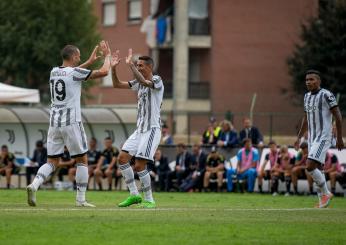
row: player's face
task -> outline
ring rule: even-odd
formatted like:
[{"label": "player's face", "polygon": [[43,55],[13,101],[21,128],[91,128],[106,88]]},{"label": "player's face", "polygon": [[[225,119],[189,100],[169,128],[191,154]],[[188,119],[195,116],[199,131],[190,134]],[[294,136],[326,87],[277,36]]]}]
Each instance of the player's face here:
[{"label": "player's face", "polygon": [[155,153],[155,159],[157,160],[161,159],[161,155],[162,155],[160,150],[157,150]]},{"label": "player's face", "polygon": [[105,148],[111,148],[112,146],[112,141],[110,140],[105,140],[104,142]]},{"label": "player's face", "polygon": [[89,143],[89,147],[92,148],[96,148],[96,141],[95,140],[91,140]]},{"label": "player's face", "polygon": [[244,127],[246,128],[250,128],[251,126],[251,121],[249,119],[245,119],[247,120],[244,120]]},{"label": "player's face", "polygon": [[276,144],[272,144],[270,145],[270,149],[272,152],[276,152],[277,148]]},{"label": "player's face", "polygon": [[245,147],[244,145],[245,149],[249,150],[250,148],[251,150],[251,143],[252,142],[248,141],[245,143]]},{"label": "player's face", "polygon": [[320,81],[318,77],[314,74],[307,74],[305,80],[308,91],[315,91],[319,89],[320,85]]},{"label": "player's face", "polygon": [[144,60],[138,60],[136,64],[136,66],[139,72],[145,77],[151,73],[152,72],[151,65],[146,64]]}]

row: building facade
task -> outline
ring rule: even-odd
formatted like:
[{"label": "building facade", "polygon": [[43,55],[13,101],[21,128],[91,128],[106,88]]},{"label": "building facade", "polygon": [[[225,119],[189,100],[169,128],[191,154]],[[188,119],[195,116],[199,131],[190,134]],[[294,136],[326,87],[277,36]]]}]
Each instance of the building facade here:
[{"label": "building facade", "polygon": [[[184,134],[191,131],[191,123],[198,132],[207,122],[190,115],[223,115],[227,111],[246,114],[250,109],[252,99],[256,93],[255,112],[268,113],[294,113],[301,112],[303,108],[294,106],[281,91],[290,89],[290,78],[285,60],[292,54],[295,43],[299,42],[299,36],[302,24],[318,12],[318,0],[205,0],[93,0],[94,11],[99,20],[98,27],[103,38],[109,41],[112,50],[119,49],[122,57],[126,56],[128,48],[132,48],[135,54],[150,55],[154,58],[156,65],[155,70],[163,78],[165,86],[165,97],[162,109],[166,120],[173,122],[175,133]],[[127,105],[136,103],[136,96],[132,91],[116,90],[111,87],[110,75],[91,91],[96,98],[87,102],[91,104]],[[124,63],[119,65],[119,75],[122,80],[132,79],[131,73]],[[260,119],[255,124],[261,125]]]}]

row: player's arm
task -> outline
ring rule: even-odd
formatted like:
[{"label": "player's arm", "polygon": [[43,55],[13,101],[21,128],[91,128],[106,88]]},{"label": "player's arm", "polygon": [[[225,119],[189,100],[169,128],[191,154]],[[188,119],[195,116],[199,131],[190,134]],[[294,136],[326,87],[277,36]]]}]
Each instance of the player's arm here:
[{"label": "player's arm", "polygon": [[94,49],[89,58],[82,64],[77,67],[82,68],[87,68],[93,64],[96,60],[100,58],[101,57],[97,55],[99,49],[99,45],[97,45]]},{"label": "player's arm", "polygon": [[339,149],[337,150],[342,150],[344,148],[344,144],[342,136],[342,116],[338,106],[336,106],[331,109],[331,113],[332,113],[335,120],[337,133],[336,146]]},{"label": "player's arm", "polygon": [[116,68],[118,64],[119,64],[121,60],[119,57],[119,50],[116,50],[115,54],[114,52],[111,59],[111,65],[112,79],[113,87],[115,88],[126,89],[130,89],[131,87],[129,82],[124,81],[120,81],[118,77]]},{"label": "player's arm", "polygon": [[106,158],[102,155],[99,159],[96,166],[96,169],[101,169],[102,166],[105,159]]},{"label": "player's arm", "polygon": [[109,170],[111,170],[114,166],[116,162],[117,158],[114,156],[113,155],[111,162],[108,167]]},{"label": "player's arm", "polygon": [[302,121],[297,137],[297,139],[294,145],[295,145],[296,148],[299,148],[299,143],[300,139],[304,134],[307,130],[308,125],[307,120],[307,115],[306,112],[302,120]]},{"label": "player's arm", "polygon": [[111,51],[107,42],[102,41],[100,45],[102,51],[105,56],[104,62],[102,67],[101,68],[97,70],[93,70],[90,75],[87,79],[92,79],[101,78],[107,76],[110,69],[111,61]]},{"label": "player's arm", "polygon": [[146,87],[155,88],[155,86],[154,82],[150,80],[146,80],[143,76],[138,70],[133,62],[132,57],[132,49],[129,49],[128,54],[128,55],[126,58],[126,64],[128,64],[134,76],[138,82],[142,85]]},{"label": "player's arm", "polygon": [[263,172],[264,171],[267,164],[268,164],[269,160],[265,160],[261,167],[261,171]]}]

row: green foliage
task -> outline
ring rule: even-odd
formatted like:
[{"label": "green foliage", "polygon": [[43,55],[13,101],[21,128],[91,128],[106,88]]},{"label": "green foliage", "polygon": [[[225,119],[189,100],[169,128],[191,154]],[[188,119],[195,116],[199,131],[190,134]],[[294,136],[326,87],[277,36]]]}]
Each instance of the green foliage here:
[{"label": "green foliage", "polygon": [[46,102],[49,97],[49,88],[48,83],[50,70],[54,66],[61,65],[60,50],[67,44],[73,44],[79,47],[81,54],[81,60],[86,60],[98,41],[99,37],[96,32],[96,17],[92,15],[92,9],[89,1],[83,0],[73,0],[69,1],[61,0],[1,0],[0,3],[0,58],[1,62],[0,71],[0,81],[9,81],[15,85],[31,88],[39,88],[41,92],[41,97]]},{"label": "green foliage", "polygon": [[288,60],[289,71],[292,78],[292,86],[295,93],[300,95],[294,99],[298,99],[300,104],[302,96],[306,90],[305,83],[305,72],[309,69],[318,69],[322,74],[322,87],[329,89],[336,94],[341,93],[340,108],[345,108],[346,104],[346,90],[346,71],[345,67],[346,63],[346,0],[336,0],[332,1],[326,0],[320,0],[319,16],[310,20],[309,19],[308,23],[302,26],[301,40],[304,42],[297,44],[294,53]]}]

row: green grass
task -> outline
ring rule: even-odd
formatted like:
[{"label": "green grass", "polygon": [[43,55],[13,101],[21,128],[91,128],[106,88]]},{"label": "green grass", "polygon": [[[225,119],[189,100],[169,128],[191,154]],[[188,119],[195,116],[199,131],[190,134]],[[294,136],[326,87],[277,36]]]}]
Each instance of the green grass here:
[{"label": "green grass", "polygon": [[26,206],[26,194],[24,190],[0,190],[0,244],[84,244],[137,244],[235,244],[346,244],[346,198],[334,198],[330,208],[321,210],[310,208],[316,203],[316,198],[308,197],[289,197],[252,194],[204,193],[154,193],[159,208],[155,210],[145,210],[134,208],[117,209],[116,204],[127,196],[127,192],[88,192],[87,197],[93,204],[98,205],[96,209],[74,208],[74,192],[38,191],[38,206],[34,208]]}]

